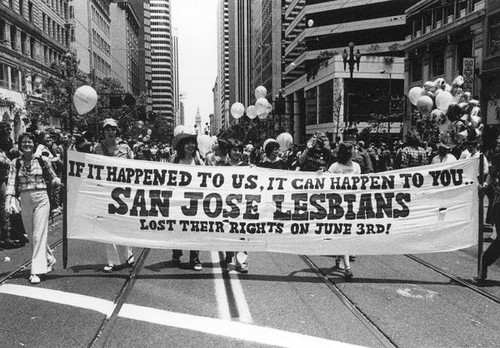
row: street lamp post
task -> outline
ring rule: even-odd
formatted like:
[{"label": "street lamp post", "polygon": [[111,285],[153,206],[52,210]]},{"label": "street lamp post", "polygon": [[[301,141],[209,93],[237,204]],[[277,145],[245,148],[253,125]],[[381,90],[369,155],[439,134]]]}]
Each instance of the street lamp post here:
[{"label": "street lamp post", "polygon": [[[392,114],[392,73],[390,70],[388,73],[389,77],[388,96],[389,103],[388,107],[388,111],[387,122],[388,123],[387,128],[387,134],[389,139],[390,133],[390,118]],[[383,74],[388,72],[385,70],[381,70],[380,73]]]},{"label": "street lamp post", "polygon": [[278,94],[276,94],[275,99],[275,114],[277,115],[278,119],[278,133],[282,133],[282,116],[285,115],[285,98],[283,94],[283,90],[279,88]]},{"label": "street lamp post", "polygon": [[[344,65],[344,70],[346,70],[348,65],[350,73],[350,77],[349,81],[352,82],[354,67],[356,66],[357,71],[359,71],[359,65],[361,57],[361,53],[360,53],[358,48],[354,54],[354,46],[355,46],[353,42],[349,42],[348,47],[349,45],[349,54],[345,48],[342,54]],[[352,123],[352,119],[351,100],[351,93],[348,93],[348,99],[349,117],[348,121]]]}]

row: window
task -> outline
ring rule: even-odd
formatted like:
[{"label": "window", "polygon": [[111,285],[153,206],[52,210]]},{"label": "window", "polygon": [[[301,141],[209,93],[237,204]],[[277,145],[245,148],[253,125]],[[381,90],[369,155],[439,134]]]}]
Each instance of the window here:
[{"label": "window", "polygon": [[431,58],[431,72],[434,77],[442,75],[444,75],[444,61],[445,61],[444,57],[445,57],[444,53],[444,49],[440,49],[442,50],[435,51],[432,53]]},{"label": "window", "polygon": [[489,17],[488,24],[489,22],[489,39],[488,46],[490,56],[500,56],[500,13]]},{"label": "window", "polygon": [[24,0],[19,0],[19,14],[22,16],[24,16]]},{"label": "window", "polygon": [[316,87],[314,87],[307,91],[306,92],[306,125],[313,125],[317,124],[317,91]]},{"label": "window", "polygon": [[28,18],[30,22],[33,22],[33,4],[34,3],[30,2],[28,4]]},{"label": "window", "polygon": [[412,65],[410,66],[411,72],[411,81],[413,82],[417,81],[421,81],[423,77],[422,76],[422,59],[421,57],[417,57],[412,59],[410,63]]},{"label": "window", "polygon": [[456,48],[456,55],[455,68],[461,76],[463,73],[463,58],[468,57],[472,57],[472,41],[470,38],[469,40],[463,41],[459,43],[457,43]]},{"label": "window", "polygon": [[324,123],[333,122],[333,79],[324,83],[319,86],[319,123]]}]

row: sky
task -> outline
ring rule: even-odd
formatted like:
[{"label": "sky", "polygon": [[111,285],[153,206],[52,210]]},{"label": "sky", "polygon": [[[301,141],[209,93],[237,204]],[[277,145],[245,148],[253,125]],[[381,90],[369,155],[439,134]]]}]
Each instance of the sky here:
[{"label": "sky", "polygon": [[202,124],[209,121],[209,114],[213,113],[213,96],[212,92],[217,74],[217,0],[171,0],[172,29],[177,28],[179,43],[179,83],[181,93],[185,95],[183,101],[185,108],[185,125],[194,126],[195,118],[198,107],[202,118]]}]

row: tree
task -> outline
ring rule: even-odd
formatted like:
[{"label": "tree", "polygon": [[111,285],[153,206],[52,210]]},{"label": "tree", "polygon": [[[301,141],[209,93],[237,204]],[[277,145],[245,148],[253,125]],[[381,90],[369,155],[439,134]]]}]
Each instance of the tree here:
[{"label": "tree", "polygon": [[55,62],[50,66],[54,73],[44,79],[42,96],[45,102],[41,103],[28,103],[26,106],[27,116],[30,122],[35,125],[39,124],[46,125],[50,124],[51,119],[59,119],[63,129],[69,129],[69,117],[72,105],[71,96],[76,86],[84,84],[88,79],[87,75],[81,72],[78,68],[79,61],[75,55],[71,53],[67,53],[60,62]]}]

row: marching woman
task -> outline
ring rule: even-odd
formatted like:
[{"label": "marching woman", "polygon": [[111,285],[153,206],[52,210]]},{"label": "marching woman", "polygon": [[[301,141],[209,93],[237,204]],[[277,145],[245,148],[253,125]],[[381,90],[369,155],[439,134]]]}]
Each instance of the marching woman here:
[{"label": "marching woman", "polygon": [[[40,276],[51,271],[56,260],[48,244],[50,204],[46,185],[61,186],[61,182],[52,169],[51,164],[34,155],[36,143],[34,134],[29,133],[22,133],[18,141],[21,156],[13,160],[10,167],[6,195],[5,210],[9,213],[21,211],[23,224],[32,244],[32,259],[31,274],[29,280],[33,285],[41,282]],[[19,193],[21,210],[17,202],[16,193]]]},{"label": "marching woman", "polygon": [[[243,146],[242,142],[236,139],[228,139],[227,144],[228,144],[227,148],[228,154],[224,166],[246,166],[249,165],[242,160]],[[236,267],[236,271],[243,273],[248,273],[248,251],[239,251],[237,252],[226,252],[225,261],[226,265],[232,263],[234,257],[235,259]]]},{"label": "marching woman", "polygon": [[[354,153],[353,144],[348,142],[344,143],[340,143],[338,149],[338,160],[329,167],[328,171],[329,173],[348,174],[361,174],[361,169],[360,165],[352,160]],[[353,276],[350,265],[349,255],[336,256],[335,268],[338,269],[340,268],[340,260],[343,259],[344,265],[344,275],[347,280],[351,279]]]},{"label": "marching woman", "polygon": [[[131,159],[133,159],[133,155],[132,151],[128,145],[120,141],[118,137],[118,126],[117,121],[111,118],[106,118],[103,123],[104,138],[101,142],[97,143],[94,149],[94,154]],[[111,244],[106,244],[106,251],[108,264],[103,268],[103,272],[108,273],[126,267],[131,267],[134,263],[134,259],[131,247]]]},{"label": "marching woman", "polygon": [[[176,151],[176,155],[172,158],[171,162],[174,163],[190,165],[205,165],[198,152],[197,137],[196,132],[189,132],[187,131],[182,133],[175,135],[172,144],[173,147]],[[203,268],[202,264],[199,258],[199,250],[190,250],[190,267],[196,271],[201,271]],[[183,255],[182,250],[173,249],[172,260],[174,266],[180,266],[180,257]]]}]

